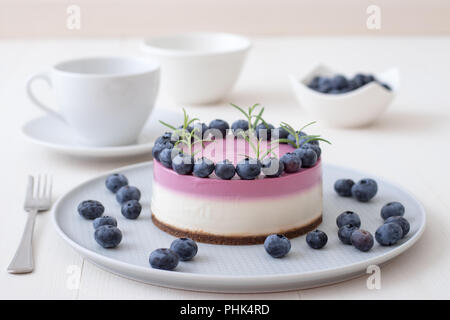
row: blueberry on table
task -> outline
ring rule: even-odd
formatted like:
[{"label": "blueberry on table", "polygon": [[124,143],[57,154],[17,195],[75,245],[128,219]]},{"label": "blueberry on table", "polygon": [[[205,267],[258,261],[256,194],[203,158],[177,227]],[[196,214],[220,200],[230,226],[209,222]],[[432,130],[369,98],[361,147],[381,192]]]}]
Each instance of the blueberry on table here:
[{"label": "blueberry on table", "polygon": [[171,149],[173,148],[173,144],[169,141],[167,141],[162,143],[156,144],[156,142],[152,149],[152,154],[153,158],[159,161],[160,161],[160,154],[162,151],[163,150],[167,148],[167,149]]},{"label": "blueberry on table", "polygon": [[340,228],[345,225],[352,225],[358,228],[361,226],[361,221],[359,216],[357,213],[350,211],[346,211],[342,213],[336,218],[336,223],[338,227],[339,228]]},{"label": "blueberry on table", "polygon": [[353,180],[349,179],[339,179],[335,182],[334,187],[334,188],[338,195],[344,197],[351,197],[352,195],[352,188],[354,184],[355,184]]},{"label": "blueberry on table", "polygon": [[188,175],[192,173],[193,172],[194,164],[194,159],[192,156],[183,154],[177,154],[172,160],[172,169],[177,173],[183,175]]},{"label": "blueberry on table", "polygon": [[405,208],[404,207],[401,203],[397,202],[390,202],[388,203],[382,207],[381,212],[381,217],[385,220],[390,217],[395,216],[403,216],[405,212]]},{"label": "blueberry on table", "polygon": [[374,243],[374,239],[371,233],[365,230],[360,229],[354,230],[351,235],[351,244],[357,249],[361,251],[366,252],[370,250],[373,247]]},{"label": "blueberry on table", "polygon": [[366,178],[361,180],[352,187],[352,194],[354,198],[361,202],[367,202],[373,198],[376,194],[378,189],[376,181],[375,180]]},{"label": "blueberry on table", "polygon": [[175,269],[179,262],[179,255],[170,249],[164,248],[160,248],[155,250],[150,254],[149,258],[149,262],[152,268],[166,270],[171,270]]},{"label": "blueberry on table", "polygon": [[159,154],[159,160],[162,165],[167,168],[172,168],[172,157],[175,156],[176,151],[177,153],[176,149],[170,148],[164,148]]},{"label": "blueberry on table", "polygon": [[290,152],[292,153],[287,153],[283,155],[279,160],[283,163],[285,172],[289,173],[293,173],[299,171],[301,167],[302,163],[301,160],[296,153]]},{"label": "blueberry on table", "polygon": [[[274,140],[277,139],[287,139],[289,135],[289,132],[284,129],[285,128],[279,127],[272,131],[272,137]],[[286,143],[284,142],[279,142],[282,143]]]},{"label": "blueberry on table", "polygon": [[181,238],[174,240],[171,244],[170,249],[176,253],[178,254],[180,260],[183,261],[188,261],[190,260],[197,254],[198,250],[198,246],[197,246],[196,242],[189,238]]},{"label": "blueberry on table", "polygon": [[318,158],[318,157],[315,151],[311,148],[298,148],[294,150],[294,152],[301,160],[302,167],[307,168],[313,167],[317,162]]},{"label": "blueberry on table", "polygon": [[232,129],[233,134],[237,137],[239,136],[239,132],[241,132],[243,133],[248,130],[249,126],[248,125],[248,121],[246,120],[235,120],[237,121],[233,122],[231,127]]},{"label": "blueberry on table", "polygon": [[121,208],[121,212],[124,217],[128,219],[134,219],[138,218],[142,210],[142,207],[138,200],[130,200],[124,203],[123,203]]},{"label": "blueberry on table", "polygon": [[116,194],[117,190],[126,185],[128,185],[128,179],[122,174],[119,173],[115,173],[108,176],[105,182],[106,188],[112,192]]},{"label": "blueberry on table", "polygon": [[278,177],[284,172],[284,164],[279,159],[272,157],[270,158],[266,158],[262,161],[261,166],[261,170],[263,174],[267,177],[271,178]]},{"label": "blueberry on table", "polygon": [[94,229],[98,229],[100,227],[104,225],[109,225],[117,227],[117,221],[114,217],[108,216],[103,216],[95,219],[93,222]]},{"label": "blueberry on table", "polygon": [[116,199],[118,203],[122,204],[130,200],[135,200],[139,201],[141,196],[141,193],[139,189],[133,186],[128,186],[128,185],[119,189],[116,193]]},{"label": "blueberry on table", "polygon": [[403,238],[409,233],[410,229],[410,225],[409,223],[404,217],[400,216],[392,216],[388,218],[387,218],[384,223],[397,223],[402,229],[402,238]]},{"label": "blueberry on table", "polygon": [[315,151],[316,154],[318,159],[320,158],[321,154],[321,149],[318,144],[314,143],[317,141],[309,141],[311,142],[303,143],[301,146],[301,148],[307,149],[311,149]]},{"label": "blueberry on table", "polygon": [[270,235],[266,238],[264,243],[264,247],[267,253],[274,258],[281,258],[285,256],[290,250],[291,248],[291,244],[289,239],[283,235],[279,234],[273,234],[271,235]]},{"label": "blueberry on table", "polygon": [[94,200],[87,200],[80,203],[77,208],[78,212],[82,217],[86,219],[93,220],[103,215],[103,214],[105,210],[104,206],[98,201]]},{"label": "blueberry on table", "polygon": [[215,166],[214,162],[207,158],[203,157],[202,158],[195,160],[194,166],[193,169],[193,174],[198,177],[203,178],[207,178],[214,171],[215,167]]},{"label": "blueberry on table", "polygon": [[113,248],[115,247],[121,242],[122,238],[122,233],[117,227],[109,225],[103,225],[105,226],[101,226],[95,230],[94,237],[98,244],[105,248]]},{"label": "blueberry on table", "polygon": [[351,236],[354,231],[358,229],[359,228],[353,225],[349,224],[347,225],[345,225],[339,228],[338,235],[339,238],[344,244],[351,245]]},{"label": "blueberry on table", "polygon": [[378,243],[383,246],[389,246],[393,245],[399,241],[403,236],[403,231],[401,226],[397,223],[389,222],[391,223],[386,223],[382,225],[377,229],[375,234],[375,238]]},{"label": "blueberry on table", "polygon": [[314,249],[319,249],[323,248],[326,244],[328,240],[327,234],[320,230],[316,230],[308,233],[306,237],[306,241],[309,246]]},{"label": "blueberry on table", "polygon": [[261,172],[261,164],[259,160],[255,159],[253,159],[245,158],[238,163],[236,167],[236,172],[241,179],[246,180],[253,180],[258,177]]},{"label": "blueberry on table", "polygon": [[225,138],[227,134],[227,130],[230,128],[228,123],[225,121],[220,119],[216,119],[212,121],[211,121],[209,125],[209,129],[216,129],[220,131],[222,135],[222,138]]},{"label": "blueberry on table", "polygon": [[267,140],[271,140],[272,129],[273,130],[274,130],[274,126],[271,124],[266,123],[261,123],[256,126],[256,134],[258,139]]},{"label": "blueberry on table", "polygon": [[226,159],[222,161],[217,163],[215,167],[215,174],[220,178],[224,180],[228,180],[232,179],[235,174],[235,166],[228,160]]}]

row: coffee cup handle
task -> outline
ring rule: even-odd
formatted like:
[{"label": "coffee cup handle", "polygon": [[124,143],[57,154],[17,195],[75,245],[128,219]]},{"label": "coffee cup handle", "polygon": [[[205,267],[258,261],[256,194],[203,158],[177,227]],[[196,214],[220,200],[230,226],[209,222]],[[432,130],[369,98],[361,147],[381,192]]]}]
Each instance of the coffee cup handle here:
[{"label": "coffee cup handle", "polygon": [[38,100],[35,96],[32,90],[32,83],[37,80],[42,80],[46,82],[51,89],[52,87],[52,82],[50,76],[48,72],[43,72],[41,73],[37,73],[30,77],[27,81],[26,88],[27,94],[30,100],[37,106],[44,111],[53,116],[65,122],[65,120],[60,113],[57,112],[48,107]]}]

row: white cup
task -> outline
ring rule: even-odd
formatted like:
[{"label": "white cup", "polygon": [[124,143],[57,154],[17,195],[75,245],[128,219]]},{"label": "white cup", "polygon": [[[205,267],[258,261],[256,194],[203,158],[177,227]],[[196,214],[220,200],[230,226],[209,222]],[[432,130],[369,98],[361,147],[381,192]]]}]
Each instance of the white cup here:
[{"label": "white cup", "polygon": [[177,103],[186,104],[202,104],[215,102],[223,99],[230,91],[238,78],[251,44],[248,39],[238,35],[223,33],[189,33],[158,37],[145,40],[142,46],[143,50],[151,57],[161,63],[162,75],[162,87],[167,89],[168,93]]},{"label": "white cup", "polygon": [[[33,103],[48,113],[67,123],[73,130],[81,144],[92,146],[114,146],[131,144],[136,141],[154,105],[159,86],[159,67],[157,63],[137,58],[117,57],[94,57],[70,60],[58,63],[52,67],[49,72],[37,73],[28,79],[26,89],[29,97]],[[52,88],[57,106],[57,111],[45,105],[36,98],[32,91],[32,85],[35,80],[43,80]]]}]

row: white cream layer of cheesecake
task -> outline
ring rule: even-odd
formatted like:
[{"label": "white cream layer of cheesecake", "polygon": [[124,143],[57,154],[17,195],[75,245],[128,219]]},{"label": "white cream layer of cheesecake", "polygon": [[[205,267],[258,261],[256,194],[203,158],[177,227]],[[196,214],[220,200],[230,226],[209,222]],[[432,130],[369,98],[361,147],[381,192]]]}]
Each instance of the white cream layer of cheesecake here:
[{"label": "white cream layer of cheesecake", "polygon": [[221,199],[191,195],[174,191],[162,186],[154,181],[152,188],[152,196],[151,209],[156,218],[163,223],[181,230],[225,236],[249,236],[283,232],[310,224],[322,215],[322,184],[318,183],[310,188],[288,195],[263,198],[239,199]]}]

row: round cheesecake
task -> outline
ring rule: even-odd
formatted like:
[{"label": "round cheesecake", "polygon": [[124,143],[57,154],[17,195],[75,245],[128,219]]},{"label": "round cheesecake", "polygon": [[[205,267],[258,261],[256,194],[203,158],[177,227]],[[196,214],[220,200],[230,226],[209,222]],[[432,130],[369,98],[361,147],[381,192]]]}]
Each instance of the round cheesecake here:
[{"label": "round cheesecake", "polygon": [[[272,178],[266,177],[262,174],[255,180],[242,180],[236,175],[232,180],[222,180],[212,174],[207,178],[200,178],[193,175],[179,175],[174,170],[165,167],[158,161],[154,161],[151,209],[153,223],[162,230],[178,237],[188,237],[200,242],[235,245],[263,243],[267,236],[274,233],[283,234],[290,238],[305,234],[319,225],[322,220],[322,178],[321,159],[313,167],[301,169],[294,173],[283,173],[280,177]],[[223,141],[214,141],[200,151],[216,163],[227,158],[235,164],[247,154],[254,156],[243,139],[233,139],[231,146]],[[287,144],[280,144],[276,151],[280,157],[287,152],[291,152],[295,149]],[[196,154],[196,159],[202,155]],[[216,147],[219,142],[222,146]]]}]

